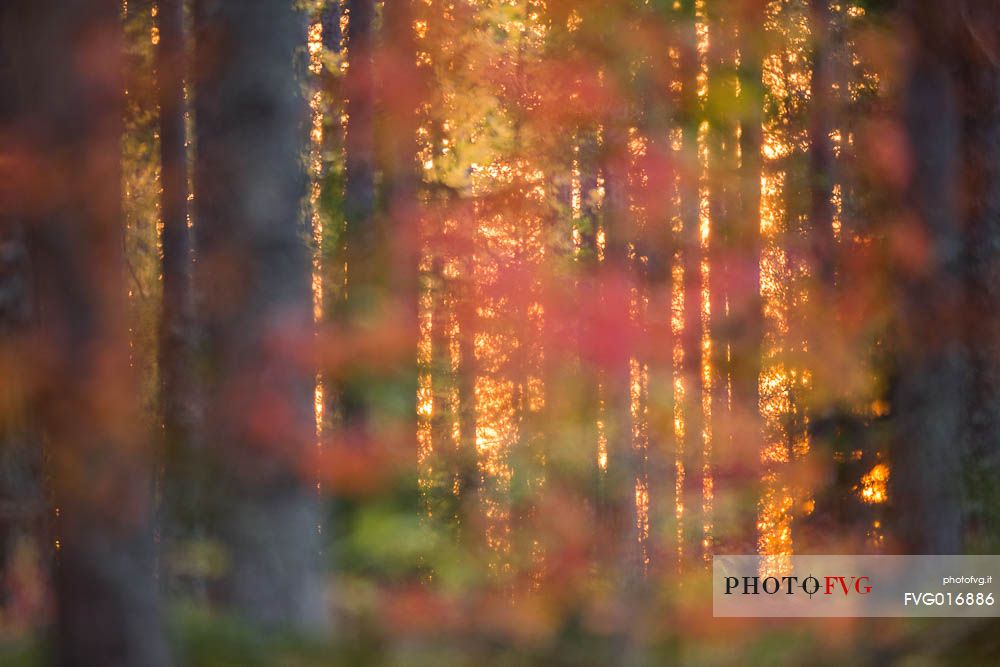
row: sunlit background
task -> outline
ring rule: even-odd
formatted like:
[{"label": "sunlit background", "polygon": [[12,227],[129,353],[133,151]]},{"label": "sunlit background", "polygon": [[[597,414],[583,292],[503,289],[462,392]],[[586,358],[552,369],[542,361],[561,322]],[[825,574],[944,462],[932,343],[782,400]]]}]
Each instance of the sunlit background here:
[{"label": "sunlit background", "polygon": [[[229,547],[197,519],[174,531],[155,529],[156,570],[172,635],[189,664],[806,664],[858,664],[873,646],[897,660],[924,652],[928,627],[967,653],[969,662],[928,661],[912,664],[979,664],[996,645],[983,625],[949,634],[930,624],[844,619],[831,624],[712,622],[708,574],[713,554],[763,554],[768,568],[781,573],[796,553],[899,553],[909,544],[894,522],[908,508],[894,502],[895,380],[907,358],[894,347],[900,331],[898,269],[926,262],[928,239],[908,230],[906,182],[913,170],[900,100],[905,96],[908,36],[890,4],[831,0],[696,0],[615,2],[552,0],[416,0],[410,6],[409,44],[395,43],[384,19],[391,0],[300,0],[309,21],[295,59],[305,105],[302,152],[314,330],[308,343],[315,430],[311,448],[288,456],[323,508],[317,524],[333,643],[266,645],[227,615],[214,590],[227,575]],[[138,372],[144,428],[162,431],[160,328],[163,294],[157,1],[123,0],[126,98],[121,159],[130,366]],[[7,539],[0,632],[14,664],[29,664],[54,610],[46,561],[63,547],[62,519],[75,510],[53,495]],[[159,516],[168,514],[175,468],[160,462],[153,473]],[[193,84],[185,79],[185,140],[190,163],[197,159]],[[398,114],[413,101],[414,154],[399,157]],[[419,175],[412,201],[401,203],[396,173],[408,169]],[[194,168],[188,164],[189,229],[199,226]],[[988,550],[991,538],[982,528],[967,548]],[[992,510],[972,499],[973,514]]]}]

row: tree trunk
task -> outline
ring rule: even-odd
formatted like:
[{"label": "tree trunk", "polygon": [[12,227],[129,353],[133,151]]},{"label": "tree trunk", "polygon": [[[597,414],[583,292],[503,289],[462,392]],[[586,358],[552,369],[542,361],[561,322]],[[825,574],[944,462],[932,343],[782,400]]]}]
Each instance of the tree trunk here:
[{"label": "tree trunk", "polygon": [[374,134],[375,92],[373,57],[374,38],[374,0],[347,0],[349,15],[347,30],[348,67],[345,84],[347,122],[346,145],[344,210],[347,226],[348,280],[351,287],[349,299],[360,300],[368,297],[363,279],[370,270],[368,266],[377,247],[378,240],[375,224],[375,138]]},{"label": "tree trunk", "polygon": [[478,368],[475,352],[475,336],[478,324],[474,263],[472,257],[466,257],[462,263],[462,273],[456,286],[456,314],[459,330],[458,334],[459,364],[455,379],[459,395],[459,426],[461,437],[458,454],[459,478],[458,493],[461,516],[460,522],[466,538],[471,540],[479,537],[474,535],[482,477],[478,464],[478,453],[476,431],[476,407],[475,386]]},{"label": "tree trunk", "polygon": [[[719,2],[714,12],[710,14],[709,67],[709,133],[708,137],[710,233],[709,237],[710,281],[711,386],[710,423],[711,441],[702,465],[703,478],[703,499],[714,493],[713,481],[719,469],[716,462],[725,463],[732,461],[733,417],[731,413],[730,393],[732,338],[732,324],[730,316],[731,288],[730,263],[733,256],[733,229],[738,193],[736,110],[737,105],[735,23],[737,19],[729,2]],[[706,554],[712,550],[716,538],[713,517],[707,516],[702,524],[713,525],[712,534],[704,536],[703,543]]]},{"label": "tree trunk", "polygon": [[1000,12],[992,3],[965,2],[970,11],[964,28],[974,34],[959,42],[966,45],[967,52],[959,72],[963,108],[964,198],[967,274],[966,327],[973,377],[967,441],[967,469],[972,473],[970,527],[981,548],[988,553],[1000,540],[1000,494],[995,481],[1000,473],[1000,259],[1000,104],[1000,34],[997,30]]},{"label": "tree trunk", "polygon": [[897,428],[893,444],[890,501],[897,519],[897,532],[903,553],[956,554],[961,546],[961,446],[964,429],[964,404],[969,394],[969,370],[959,322],[961,314],[962,241],[957,194],[960,174],[960,123],[956,84],[949,60],[949,40],[955,36],[953,11],[932,0],[912,0],[907,7],[914,33],[903,111],[912,154],[911,179],[905,200],[912,203],[912,218],[901,232],[925,239],[928,251],[925,263],[898,265],[901,342],[893,404]]},{"label": "tree trunk", "polygon": [[325,0],[320,11],[320,19],[322,31],[322,44],[324,49],[335,53],[339,53],[341,48],[342,34],[341,26],[342,6],[342,0]]},{"label": "tree trunk", "polygon": [[208,440],[213,446],[221,535],[229,550],[230,564],[222,594],[239,614],[263,626],[318,631],[325,621],[324,594],[318,560],[319,501],[302,466],[314,444],[313,371],[301,350],[312,340],[309,233],[304,207],[307,179],[304,169],[307,111],[296,66],[306,36],[305,15],[283,0],[199,0],[196,4],[196,230],[198,246],[198,296],[208,358],[212,360],[205,377]]},{"label": "tree trunk", "polygon": [[[673,266],[677,242],[672,227],[672,219],[677,213],[674,198],[676,174],[670,136],[673,100],[657,85],[673,66],[668,62],[652,62],[645,65],[638,75],[642,133],[649,139],[642,171],[644,178],[636,189],[644,209],[645,221],[636,241],[637,275],[645,292],[646,302],[642,319],[641,360],[647,365],[646,414],[647,442],[645,456],[645,471],[648,490],[649,572],[654,578],[677,568],[673,557],[676,552],[675,499],[675,458],[674,379],[673,356],[675,343],[672,328]],[[650,8],[651,18],[662,22],[665,18],[663,8]]]},{"label": "tree trunk", "polygon": [[[763,0],[739,0],[737,12],[739,23],[741,57],[738,69],[740,85],[740,163],[738,168],[739,200],[737,204],[738,216],[733,224],[732,241],[734,260],[730,267],[730,317],[732,329],[732,354],[731,359],[733,419],[734,424],[732,465],[737,474],[733,477],[752,490],[757,486],[755,481],[763,445],[763,426],[759,411],[759,382],[763,344],[763,320],[760,279],[760,257],[761,253],[760,214],[761,201],[763,96],[762,69],[764,6]],[[756,508],[748,507],[746,518],[738,522],[750,536],[756,533]]]},{"label": "tree trunk", "polygon": [[[378,314],[384,297],[385,267],[381,260],[385,240],[383,227],[376,215],[375,75],[373,58],[375,45],[375,6],[373,0],[345,0],[348,11],[347,32],[347,70],[344,81],[345,109],[346,115],[344,189],[343,210],[345,219],[344,252],[347,274],[345,299],[340,305],[338,316],[352,331]],[[362,371],[354,371],[333,380],[336,391],[331,395],[345,428],[357,432],[360,437],[367,434],[371,425],[368,414],[372,406],[367,395],[371,389],[372,378]]]},{"label": "tree trunk", "polygon": [[[811,6],[813,49],[809,138],[810,144],[810,161],[811,233],[816,274],[814,279],[818,284],[818,290],[821,297],[825,296],[824,290],[832,290],[834,281],[835,257],[835,243],[833,232],[834,207],[832,201],[834,154],[830,134],[833,128],[831,84],[833,75],[830,36],[831,15],[828,0],[812,0]],[[812,315],[822,314],[812,311]]]},{"label": "tree trunk", "polygon": [[180,538],[189,531],[200,533],[201,487],[196,478],[200,467],[195,446],[197,400],[193,375],[193,305],[191,289],[191,247],[188,223],[188,185],[184,90],[185,62],[185,43],[183,25],[183,0],[160,0],[157,14],[160,39],[156,54],[158,96],[160,109],[162,306],[159,337],[160,396],[166,461],[164,507],[166,518],[165,533],[168,538]]},{"label": "tree trunk", "polygon": [[632,326],[629,304],[632,283],[628,244],[634,237],[628,197],[628,172],[627,115],[618,110],[604,123],[603,170],[605,194],[603,206],[603,219],[606,238],[605,259],[601,271],[605,284],[603,296],[607,301],[603,306],[609,320],[621,333],[599,332],[617,342],[616,349],[610,350],[604,371],[605,421],[607,437],[607,467],[604,477],[604,491],[600,510],[606,522],[608,545],[613,548],[613,559],[604,566],[621,568],[622,580],[628,591],[641,578],[643,567],[636,510],[636,482],[639,469],[639,460],[633,441],[631,406],[630,360],[632,354],[630,330]]},{"label": "tree trunk", "polygon": [[[54,630],[55,661],[59,665],[96,666],[166,665],[169,657],[161,632],[153,567],[151,520],[151,437],[141,426],[135,378],[130,368],[123,282],[120,146],[124,98],[120,2],[63,0],[56,2],[22,2],[16,7],[17,33],[7,35],[16,45],[22,134],[33,158],[45,165],[44,170],[27,176],[15,203],[30,224],[28,241],[34,273],[40,325],[34,337],[33,357],[45,363],[32,369],[38,382],[37,410],[46,438],[53,495],[61,511],[53,583],[57,608]],[[72,173],[40,196],[43,179]]]},{"label": "tree trunk", "polygon": [[[22,362],[21,347],[30,335],[33,316],[30,270],[26,231],[22,215],[0,201],[0,368],[6,369],[0,385],[0,582],[14,582],[8,570],[9,560],[22,536],[29,535],[40,541],[46,539],[43,528],[46,516],[41,486],[42,449],[26,406],[30,379]],[[6,136],[18,121],[17,60],[9,31],[22,29],[8,10],[14,3],[0,7],[0,116],[0,136]],[[13,586],[0,583],[0,604],[5,604]],[[0,174],[0,178],[7,180],[7,174]]]},{"label": "tree trunk", "polygon": [[681,339],[683,354],[684,405],[683,410],[684,434],[680,457],[686,469],[683,495],[684,517],[684,554],[691,555],[700,543],[692,511],[701,492],[699,468],[703,444],[702,379],[701,373],[702,311],[700,209],[699,177],[701,172],[698,143],[699,127],[702,116],[697,91],[698,60],[695,9],[695,0],[685,0],[682,19],[681,69],[682,93],[680,120],[682,128],[683,164],[680,176],[680,201],[682,229],[683,295],[683,328]]}]

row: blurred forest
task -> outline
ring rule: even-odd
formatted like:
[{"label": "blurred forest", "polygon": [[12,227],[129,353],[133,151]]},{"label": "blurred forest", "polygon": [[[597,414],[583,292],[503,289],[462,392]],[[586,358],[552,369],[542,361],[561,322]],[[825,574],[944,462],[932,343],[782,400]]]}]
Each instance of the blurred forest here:
[{"label": "blurred forest", "polygon": [[998,664],[1000,635],[993,619],[712,620],[709,572],[712,554],[767,554],[776,569],[794,553],[998,553],[1000,524],[1000,4],[974,0],[7,0],[0,2],[0,664],[127,667],[254,665],[459,665]]}]

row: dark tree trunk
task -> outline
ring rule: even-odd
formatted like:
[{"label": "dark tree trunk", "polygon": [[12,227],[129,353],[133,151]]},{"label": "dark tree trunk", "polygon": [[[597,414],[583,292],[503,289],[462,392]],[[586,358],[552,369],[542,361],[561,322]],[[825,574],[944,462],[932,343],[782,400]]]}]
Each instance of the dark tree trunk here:
[{"label": "dark tree trunk", "polygon": [[[377,313],[383,296],[385,266],[379,260],[385,241],[376,213],[375,79],[373,57],[375,42],[375,9],[373,0],[347,0],[348,17],[347,30],[347,58],[348,66],[343,89],[347,119],[345,139],[345,177],[343,207],[345,222],[344,248],[347,270],[347,291],[339,315],[352,327]],[[366,397],[366,389],[370,389],[371,378],[362,372],[349,372],[345,377],[333,378],[338,391],[330,397],[339,403],[338,408],[345,427],[363,433],[368,430],[370,402]]]},{"label": "dark tree trunk", "polygon": [[893,445],[890,499],[897,521],[897,533],[903,553],[956,554],[961,546],[961,447],[964,430],[964,405],[969,393],[969,368],[961,336],[962,276],[962,241],[958,201],[960,169],[960,112],[957,103],[958,90],[949,60],[950,40],[955,39],[955,12],[931,0],[913,0],[906,5],[914,35],[903,110],[912,155],[911,178],[905,200],[912,203],[912,218],[904,232],[927,240],[928,256],[920,266],[910,264],[897,267],[899,286],[899,322],[901,338],[893,405],[897,428]]},{"label": "dark tree trunk", "polygon": [[[580,131],[579,146],[579,159],[581,202],[581,217],[579,251],[582,277],[579,281],[576,303],[578,308],[582,308],[594,298],[593,294],[597,286],[599,253],[597,238],[599,224],[596,200],[600,162],[598,139],[595,129],[588,127]],[[578,332],[579,377],[581,392],[580,400],[584,419],[586,420],[585,441],[591,448],[594,489],[599,494],[603,472],[599,460],[599,440],[598,421],[604,418],[601,414],[599,389],[600,375],[591,358],[584,358],[584,352],[595,344],[593,338],[602,334],[593,330],[593,323],[585,322]],[[596,497],[593,510],[597,511],[600,498]]]},{"label": "dark tree trunk", "polygon": [[[636,255],[640,258],[636,273],[647,299],[642,317],[641,360],[648,366],[645,408],[647,439],[644,468],[648,490],[649,536],[648,542],[649,572],[655,577],[676,568],[672,558],[676,552],[675,499],[675,445],[673,356],[675,344],[672,327],[673,268],[676,246],[671,220],[677,213],[674,197],[676,176],[670,131],[674,102],[661,87],[664,79],[673,74],[673,65],[668,62],[648,62],[640,69],[638,79],[642,130],[648,141],[642,172],[644,178],[636,188],[636,195],[644,209],[645,219],[643,228],[637,232]],[[663,21],[667,11],[662,6],[648,9],[653,20]]]},{"label": "dark tree trunk", "polygon": [[629,211],[628,178],[627,115],[618,111],[611,114],[604,124],[603,169],[605,196],[603,204],[603,219],[606,242],[604,263],[600,271],[605,283],[603,308],[608,319],[618,331],[597,332],[601,336],[609,336],[615,349],[609,349],[603,376],[607,441],[607,467],[603,480],[603,493],[599,507],[612,557],[604,567],[620,568],[625,586],[632,586],[641,576],[643,566],[636,512],[636,481],[639,470],[639,462],[633,439],[633,420],[631,412],[630,358],[634,352],[630,344],[632,323],[629,304],[632,281],[628,245],[634,238],[631,216]]},{"label": "dark tree trunk", "polygon": [[973,374],[967,441],[967,470],[971,471],[972,482],[968,497],[972,504],[969,521],[973,536],[985,550],[1000,542],[1000,493],[996,483],[1000,468],[1000,100],[1000,10],[994,4],[969,2],[964,28],[968,37],[960,41],[967,49],[959,72],[963,115],[964,199],[967,275],[966,327]]},{"label": "dark tree trunk", "polygon": [[698,136],[702,114],[697,92],[698,59],[694,0],[686,0],[683,6],[682,24],[681,67],[682,94],[680,114],[683,154],[680,178],[680,199],[682,231],[683,293],[683,329],[681,337],[683,356],[684,401],[683,405],[684,431],[681,459],[684,463],[685,473],[683,496],[684,514],[684,553],[690,556],[700,543],[693,510],[700,498],[702,476],[699,470],[703,445],[702,434],[703,430],[701,357],[702,327],[702,287],[699,177],[700,171]]},{"label": "dark tree trunk", "polygon": [[[832,86],[834,75],[834,51],[832,18],[828,0],[811,0],[810,11],[812,58],[809,110],[809,225],[806,230],[809,246],[808,256],[811,264],[809,298],[804,318],[808,350],[805,357],[813,378],[812,388],[806,390],[815,399],[832,395],[840,378],[830,375],[829,348],[836,344],[838,335],[836,284],[837,251],[833,228],[834,215],[833,194],[835,156],[830,135],[834,124],[835,110]],[[842,497],[854,495],[853,487],[857,480],[849,479],[847,488],[841,488],[839,481],[846,478],[845,461],[836,450],[837,429],[824,428],[823,424],[831,420],[834,409],[827,398],[822,404],[805,396],[805,400],[811,412],[807,428],[811,442],[809,456],[820,459],[820,465],[834,467],[837,476],[836,489],[827,495],[820,489],[810,521],[817,522],[830,517],[830,512],[835,512],[836,520],[847,519],[836,508],[843,506]],[[824,495],[836,500],[836,504],[828,508]]]},{"label": "dark tree trunk", "polygon": [[[151,434],[143,432],[136,402],[137,384],[130,368],[123,281],[120,149],[124,98],[120,2],[63,0],[56,2],[22,2],[13,8],[18,18],[15,34],[4,35],[16,43],[22,135],[33,157],[46,167],[26,177],[16,203],[26,218],[39,313],[34,356],[45,364],[32,369],[38,382],[37,410],[46,438],[53,496],[61,509],[60,546],[56,553],[53,582],[57,608],[54,630],[55,661],[59,665],[96,666],[166,665],[169,657],[161,632],[153,570],[151,519]],[[53,186],[47,180],[71,174]]]},{"label": "dark tree trunk", "polygon": [[[31,332],[32,299],[26,234],[21,220],[0,209],[0,367],[6,369],[0,388],[0,582],[15,582],[8,573],[9,560],[19,540],[28,536],[41,540],[46,539],[39,527],[44,526],[46,519],[41,486],[42,449],[25,403],[31,378],[23,374],[26,369],[21,359],[22,348]],[[0,111],[0,134],[9,128],[14,120],[6,108]],[[0,583],[0,604],[4,604],[12,586],[6,583]],[[5,79],[0,82],[0,91],[12,91],[10,81]]]},{"label": "dark tree trunk", "polygon": [[342,5],[341,0],[325,0],[322,8],[320,12],[320,17],[322,32],[322,41],[323,47],[327,50],[335,53],[339,52],[341,48],[342,32],[341,27]]},{"label": "dark tree trunk", "polygon": [[430,365],[432,404],[431,431],[433,466],[436,471],[429,499],[429,508],[434,515],[456,526],[461,522],[461,496],[454,491],[461,488],[462,472],[461,447],[456,447],[452,439],[453,420],[458,416],[451,410],[450,395],[457,379],[452,372],[451,344],[449,331],[454,313],[454,290],[451,278],[444,274],[445,257],[435,256],[428,277],[431,284],[428,288],[431,292],[431,352]]},{"label": "dark tree trunk", "polygon": [[324,595],[318,560],[319,501],[302,466],[314,442],[313,371],[300,349],[312,340],[309,237],[304,204],[307,180],[303,165],[307,114],[296,64],[306,36],[305,16],[283,0],[199,0],[196,4],[196,230],[198,246],[197,296],[210,366],[205,377],[207,441],[213,448],[221,536],[229,549],[230,567],[224,583],[223,595],[240,615],[263,626],[304,630],[321,628],[325,618]]},{"label": "dark tree trunk", "polygon": [[160,113],[162,293],[162,306],[159,337],[160,396],[166,460],[164,506],[166,517],[165,534],[171,538],[181,537],[188,529],[199,533],[199,515],[202,511],[199,486],[195,479],[199,466],[194,445],[196,429],[196,402],[193,375],[193,305],[191,289],[191,247],[188,223],[188,184],[184,89],[185,42],[183,24],[183,0],[160,0],[157,13],[160,39],[156,54],[158,96]]},{"label": "dark tree trunk", "polygon": [[[762,78],[763,29],[765,4],[762,0],[739,0],[737,7],[741,58],[738,70],[740,85],[740,162],[738,170],[739,198],[737,205],[738,215],[733,222],[732,245],[736,254],[729,268],[730,282],[731,359],[733,420],[735,425],[731,460],[739,481],[745,486],[753,488],[763,447],[763,427],[759,411],[759,381],[763,343],[763,320],[760,278],[761,239],[760,220],[762,160],[763,85]],[[756,507],[748,507],[746,518],[739,521],[749,536],[756,532]]]},{"label": "dark tree trunk", "polygon": [[344,210],[347,227],[348,261],[349,283],[354,286],[348,299],[360,300],[366,298],[364,279],[378,242],[374,217],[375,211],[375,90],[373,56],[374,40],[374,0],[347,0],[349,15],[347,30],[348,67],[345,84],[347,122],[346,145]]},{"label": "dark tree trunk", "polygon": [[[811,0],[812,76],[810,84],[809,129],[809,225],[807,233],[811,247],[812,272],[809,304],[805,313],[808,364],[813,374],[812,394],[820,395],[834,389],[840,378],[829,377],[828,348],[836,339],[835,278],[837,248],[833,230],[834,213],[833,194],[835,159],[831,137],[835,108],[831,85],[833,80],[832,19],[828,0]],[[811,405],[807,397],[805,401],[813,413],[813,419],[828,406]]]},{"label": "dark tree trunk", "polygon": [[[6,604],[8,595],[17,583],[8,570],[9,561],[19,540],[30,535],[40,541],[47,538],[43,535],[46,515],[41,488],[42,449],[27,409],[27,402],[30,377],[23,374],[27,369],[22,360],[22,346],[30,335],[33,312],[27,237],[22,213],[15,210],[0,194],[0,368],[6,369],[0,385],[0,583],[0,604]],[[0,136],[7,140],[16,134],[15,126],[18,121],[17,60],[12,37],[21,27],[11,9],[14,2],[0,7]],[[9,174],[1,173],[0,178],[10,182]]]},{"label": "dark tree trunk", "polygon": [[[603,334],[594,317],[573,319],[574,330],[569,334],[576,344],[570,353],[572,365],[565,382],[573,397],[580,425],[579,434],[564,446],[562,469],[576,471],[581,476],[567,485],[586,505],[586,516],[598,525],[604,474],[600,455],[601,437],[599,422],[608,420],[601,412],[601,369],[596,362],[592,352]],[[577,129],[578,161],[580,196],[580,215],[575,282],[572,300],[574,312],[590,312],[599,307],[600,289],[598,234],[599,227],[597,194],[600,159],[597,130],[590,125]],[[601,555],[596,536],[589,556],[594,559],[589,566],[598,566]],[[554,472],[558,466],[554,463],[551,467]]]},{"label": "dark tree trunk", "polygon": [[478,465],[478,454],[476,432],[476,412],[475,385],[478,369],[475,351],[475,334],[478,324],[474,270],[474,262],[468,256],[463,262],[460,284],[456,286],[456,313],[459,329],[459,366],[456,375],[459,397],[459,420],[461,439],[458,453],[460,510],[462,514],[461,522],[467,539],[474,539],[475,523],[474,518],[478,512],[479,490],[482,485],[482,478]]},{"label": "dark tree trunk", "polygon": [[810,189],[811,233],[816,275],[820,296],[825,296],[824,290],[832,290],[834,281],[835,257],[835,242],[833,232],[834,208],[832,198],[834,155],[830,134],[833,128],[833,109],[831,89],[833,66],[831,50],[831,16],[828,0],[812,0],[811,6],[813,49],[809,138],[810,142]]},{"label": "dark tree trunk", "polygon": [[592,267],[597,265],[598,253],[597,235],[598,231],[598,214],[595,199],[598,187],[598,171],[599,167],[598,142],[596,131],[591,128],[587,128],[581,132],[579,153],[581,202],[581,216],[583,220],[580,243],[581,254],[585,264]]},{"label": "dark tree trunk", "polygon": [[[730,315],[730,262],[733,255],[733,229],[738,193],[736,111],[737,105],[736,39],[735,16],[730,2],[719,2],[709,17],[712,21],[709,48],[709,75],[711,83],[709,91],[709,208],[710,225],[709,246],[710,267],[711,397],[710,427],[711,435],[709,454],[703,461],[702,471],[716,476],[718,463],[732,461],[733,418],[730,409],[732,326]],[[703,537],[705,549],[711,551],[715,539],[715,534]],[[703,524],[714,524],[712,517],[706,517]]]}]

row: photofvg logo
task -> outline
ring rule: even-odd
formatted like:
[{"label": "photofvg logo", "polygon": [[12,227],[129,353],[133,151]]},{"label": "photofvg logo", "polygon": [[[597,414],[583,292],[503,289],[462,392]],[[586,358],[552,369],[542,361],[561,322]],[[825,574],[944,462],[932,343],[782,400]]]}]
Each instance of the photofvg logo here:
[{"label": "photofvg logo", "polygon": [[999,594],[993,574],[1000,573],[1000,556],[851,556],[837,555],[769,556],[747,555],[743,556],[717,556],[713,558],[713,610],[716,617],[823,617],[1000,616]]},{"label": "photofvg logo", "polygon": [[827,575],[821,579],[811,574],[801,578],[797,576],[746,576],[742,577],[730,576],[725,577],[725,594],[758,595],[762,594],[769,595],[785,594],[790,595],[802,593],[811,597],[818,594],[826,595],[849,594],[867,595],[871,593],[870,576],[842,575],[835,576]]}]

